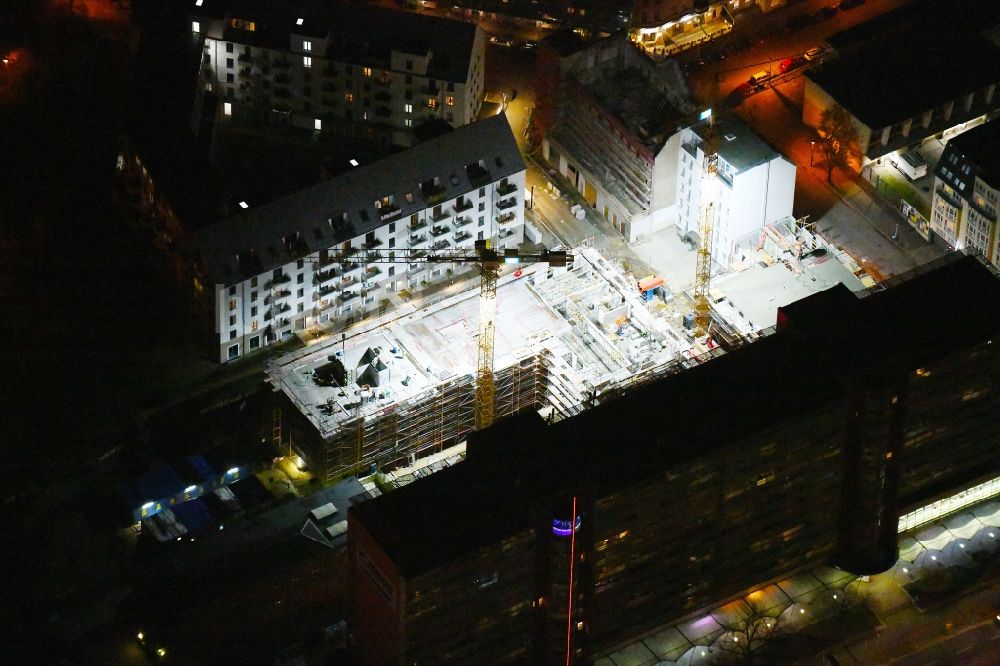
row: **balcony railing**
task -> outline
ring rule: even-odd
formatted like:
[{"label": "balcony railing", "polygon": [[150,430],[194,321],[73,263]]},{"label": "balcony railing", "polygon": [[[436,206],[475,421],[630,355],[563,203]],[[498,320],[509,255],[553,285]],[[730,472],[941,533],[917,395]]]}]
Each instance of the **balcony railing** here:
[{"label": "balcony railing", "polygon": [[250,76],[253,70],[249,67],[243,67],[239,69],[239,74],[243,77]]},{"label": "balcony railing", "polygon": [[423,186],[421,189],[426,202],[432,205],[444,199],[446,191],[445,187],[441,185],[429,186],[425,188]]},{"label": "balcony railing", "polygon": [[472,218],[463,216],[456,219],[455,226],[456,228],[460,228],[472,224]]},{"label": "balcony railing", "polygon": [[514,192],[517,190],[517,186],[514,184],[509,182],[505,183],[501,182],[497,187],[497,191],[501,196],[505,196]]},{"label": "balcony railing", "polygon": [[469,200],[461,200],[456,201],[454,209],[457,214],[472,208],[474,204]]},{"label": "balcony railing", "polygon": [[338,286],[342,289],[350,287],[359,283],[361,281],[356,277],[352,276],[348,276],[343,278]]},{"label": "balcony railing", "polygon": [[426,241],[426,234],[412,234],[409,238],[409,244],[411,245],[418,244],[422,243]]},{"label": "balcony railing", "polygon": [[418,221],[409,223],[409,227],[412,231],[416,231],[427,227],[427,222],[422,220]]},{"label": "balcony railing", "polygon": [[278,277],[273,279],[272,282],[275,286],[276,285],[287,283],[290,283],[291,279],[291,276],[287,274],[283,274]]},{"label": "balcony railing", "polygon": [[437,211],[432,211],[431,218],[436,222],[448,219],[452,215],[447,210],[443,209]]},{"label": "balcony railing", "polygon": [[378,238],[372,238],[374,239],[367,240],[362,244],[366,248],[374,248],[379,246],[383,244],[382,240]]},{"label": "balcony railing", "polygon": [[450,228],[444,227],[434,226],[430,232],[432,236],[437,237],[444,235],[450,232]]},{"label": "balcony railing", "polygon": [[502,200],[497,203],[497,209],[503,210],[517,206],[517,200],[515,196],[511,198]]},{"label": "balcony railing", "polygon": [[450,242],[447,240],[440,240],[435,242],[432,246],[432,250],[441,250],[450,247]]},{"label": "balcony railing", "polygon": [[380,267],[376,265],[371,265],[366,268],[365,273],[365,278],[370,278],[378,275],[382,273],[382,271]]},{"label": "balcony railing", "polygon": [[516,219],[517,216],[515,212],[511,211],[513,212],[504,213],[496,216],[496,222],[499,224],[506,224]]},{"label": "balcony railing", "polygon": [[471,232],[467,231],[457,232],[454,238],[454,242],[458,243],[468,239],[472,238]]},{"label": "balcony railing", "polygon": [[250,54],[244,53],[242,53],[238,55],[237,60],[242,63],[245,62],[250,62],[252,59]]}]

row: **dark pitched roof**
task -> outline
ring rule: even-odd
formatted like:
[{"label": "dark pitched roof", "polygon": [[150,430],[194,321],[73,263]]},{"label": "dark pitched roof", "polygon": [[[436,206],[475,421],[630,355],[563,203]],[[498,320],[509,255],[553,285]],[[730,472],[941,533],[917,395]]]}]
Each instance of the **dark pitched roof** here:
[{"label": "dark pitched roof", "polygon": [[[374,202],[390,194],[400,210],[399,220],[428,207],[420,185],[437,177],[447,200],[477,189],[485,181],[466,171],[466,166],[483,162],[488,173],[485,182],[493,182],[524,170],[525,166],[505,115],[500,114],[457,129],[450,133],[282,198],[260,205],[250,200],[248,209],[199,231],[194,238],[204,273],[216,284],[230,285],[293,261],[304,252],[317,252],[384,226]],[[297,233],[301,243],[291,252],[285,248],[283,239]],[[251,265],[241,267],[237,256],[252,251],[256,258]]]},{"label": "dark pitched roof", "polygon": [[828,39],[838,50],[839,56],[805,74],[871,129],[879,129],[1000,81],[1000,49],[978,32],[998,23],[994,3],[991,14],[986,0],[955,0],[955,2],[916,2]]},{"label": "dark pitched roof", "polygon": [[[972,162],[978,169],[978,176],[993,188],[1000,189],[1000,119],[995,119],[990,122],[979,126],[952,138],[948,143],[947,150],[957,152],[964,161]],[[945,164],[945,154],[938,164]]]},{"label": "dark pitched roof", "polygon": [[[470,436],[467,461],[351,509],[351,520],[358,519],[407,577],[459,559],[466,553],[520,531],[545,525],[538,515],[571,493],[591,491],[599,498],[625,489],[630,485],[775,425],[774,405],[794,405],[796,413],[830,409],[851,379],[881,370],[891,363],[908,371],[956,350],[983,343],[1000,334],[1000,281],[974,257],[956,254],[910,279],[859,301],[842,284],[782,308],[780,331],[732,353],[636,389],[570,419],[546,426],[535,412],[521,414]],[[754,391],[740,390],[733,378],[753,381]]]}]

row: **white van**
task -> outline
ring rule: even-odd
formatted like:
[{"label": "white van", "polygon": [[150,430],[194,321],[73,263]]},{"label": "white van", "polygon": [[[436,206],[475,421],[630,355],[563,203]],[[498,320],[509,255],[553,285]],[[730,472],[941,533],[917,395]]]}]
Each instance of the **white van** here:
[{"label": "white van", "polygon": [[916,180],[926,175],[928,169],[928,165],[921,155],[916,151],[910,151],[896,156],[891,159],[891,164],[905,175],[911,181]]}]

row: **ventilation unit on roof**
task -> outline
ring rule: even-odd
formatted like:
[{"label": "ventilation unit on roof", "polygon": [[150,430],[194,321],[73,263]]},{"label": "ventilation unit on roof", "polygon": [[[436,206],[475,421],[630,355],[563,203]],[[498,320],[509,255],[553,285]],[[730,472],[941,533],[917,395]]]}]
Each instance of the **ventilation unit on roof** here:
[{"label": "ventilation unit on roof", "polygon": [[728,141],[730,142],[735,140],[736,139],[736,135],[731,133],[727,134],[726,134],[724,138]]}]

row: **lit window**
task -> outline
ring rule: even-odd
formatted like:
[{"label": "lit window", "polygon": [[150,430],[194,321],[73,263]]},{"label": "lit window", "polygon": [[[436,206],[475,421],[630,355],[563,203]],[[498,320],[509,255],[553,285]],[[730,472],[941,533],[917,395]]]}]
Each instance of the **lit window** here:
[{"label": "lit window", "polygon": [[311,68],[312,64],[312,60],[310,56],[304,56],[303,59],[303,66],[306,68]]},{"label": "lit window", "polygon": [[346,92],[344,98],[346,103],[352,103],[354,99],[353,93],[349,92]]},{"label": "lit window", "polygon": [[371,77],[372,75],[372,69],[369,67],[364,67],[362,71],[364,77]]},{"label": "lit window", "polygon": [[229,102],[225,102],[224,105],[223,111],[225,116],[231,116],[232,114],[232,110],[231,103]]},{"label": "lit window", "polygon": [[203,5],[203,0],[196,0],[195,5],[199,7]]},{"label": "lit window", "polygon": [[303,41],[303,45],[302,47],[303,51],[307,52],[311,52],[311,50],[312,46],[311,41]]},{"label": "lit window", "polygon": [[445,101],[446,105],[451,106],[453,106],[455,101],[453,96],[446,96]]},{"label": "lit window", "polygon": [[408,103],[404,105],[404,112],[407,113],[412,113],[413,107],[411,106],[413,105]]},{"label": "lit window", "polygon": [[296,23],[297,26],[299,26],[303,25],[304,21],[304,19],[302,18],[297,18]]},{"label": "lit window", "polygon": [[368,111],[364,111],[363,114],[363,120],[367,121],[368,119],[369,121],[369,115]]},{"label": "lit window", "polygon": [[200,23],[197,21],[192,21],[192,30],[195,34],[200,32]]},{"label": "lit window", "polygon": [[427,103],[427,107],[430,109],[436,109],[438,104],[438,103],[437,99],[432,97],[433,98],[428,98]]},{"label": "lit window", "polygon": [[316,118],[314,122],[314,129],[318,131],[322,129],[322,123],[321,119]]},{"label": "lit window", "polygon": [[248,208],[248,204],[244,201],[240,201],[238,205],[243,209],[247,209]]},{"label": "lit window", "polygon": [[407,118],[405,119],[404,120],[404,125],[407,127],[412,127],[412,123],[413,123],[412,119],[408,118]]}]

